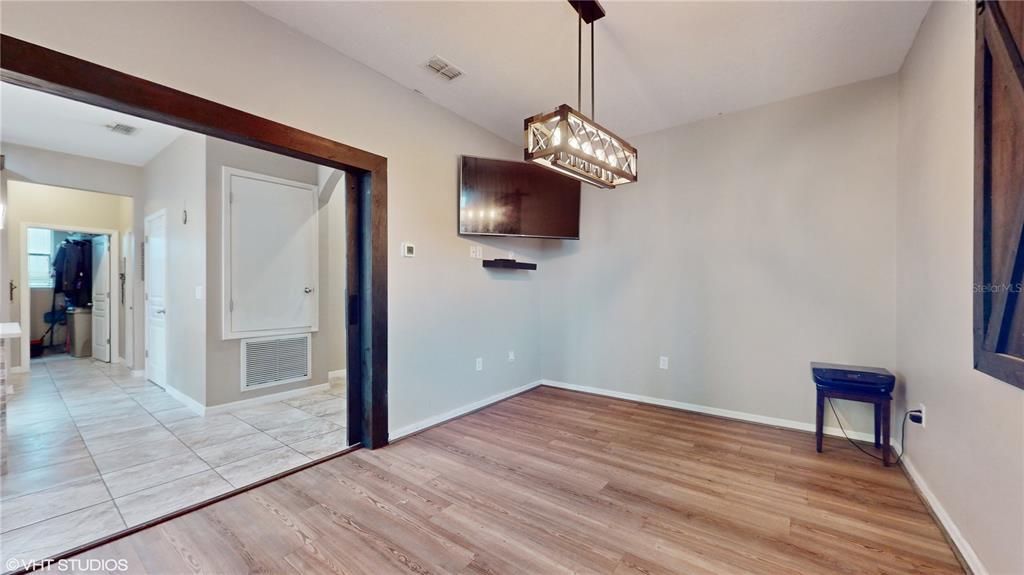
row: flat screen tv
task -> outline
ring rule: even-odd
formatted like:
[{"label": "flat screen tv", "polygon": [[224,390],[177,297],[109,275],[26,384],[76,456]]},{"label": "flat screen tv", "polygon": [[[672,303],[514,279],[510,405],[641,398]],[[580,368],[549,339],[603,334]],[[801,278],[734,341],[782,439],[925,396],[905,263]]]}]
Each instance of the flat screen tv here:
[{"label": "flat screen tv", "polygon": [[463,156],[461,162],[459,209],[459,235],[509,236],[568,239],[579,239],[579,224],[581,184],[577,181],[530,163]]}]

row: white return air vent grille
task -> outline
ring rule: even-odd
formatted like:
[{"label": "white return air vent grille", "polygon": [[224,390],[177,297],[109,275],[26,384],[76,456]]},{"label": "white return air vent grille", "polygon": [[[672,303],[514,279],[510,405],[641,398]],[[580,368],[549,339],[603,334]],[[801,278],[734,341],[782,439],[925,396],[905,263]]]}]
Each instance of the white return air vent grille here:
[{"label": "white return air vent grille", "polygon": [[298,335],[243,339],[241,358],[241,389],[244,391],[310,379],[311,363],[311,338],[309,333]]},{"label": "white return air vent grille", "polygon": [[440,56],[435,55],[427,62],[426,67],[448,81],[452,81],[462,75],[463,73],[460,69]]}]

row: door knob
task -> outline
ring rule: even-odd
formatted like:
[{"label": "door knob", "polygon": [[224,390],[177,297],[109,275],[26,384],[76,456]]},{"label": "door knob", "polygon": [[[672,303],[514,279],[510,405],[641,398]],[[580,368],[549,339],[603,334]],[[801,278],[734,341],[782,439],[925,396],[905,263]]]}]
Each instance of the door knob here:
[{"label": "door knob", "polygon": [[160,309],[155,311],[156,314],[162,315],[166,313],[166,310],[164,309]]},{"label": "door knob", "polygon": [[314,291],[313,288],[307,287],[304,288],[304,293],[309,294],[313,292]]}]

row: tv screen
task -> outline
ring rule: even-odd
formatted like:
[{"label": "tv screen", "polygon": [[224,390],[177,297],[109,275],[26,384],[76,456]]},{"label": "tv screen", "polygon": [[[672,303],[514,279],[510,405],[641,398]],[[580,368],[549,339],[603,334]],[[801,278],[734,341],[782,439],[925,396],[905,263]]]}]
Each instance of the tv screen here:
[{"label": "tv screen", "polygon": [[461,166],[459,209],[459,235],[519,236],[524,237],[578,239],[581,185],[578,181],[526,162],[505,161],[463,156]]}]

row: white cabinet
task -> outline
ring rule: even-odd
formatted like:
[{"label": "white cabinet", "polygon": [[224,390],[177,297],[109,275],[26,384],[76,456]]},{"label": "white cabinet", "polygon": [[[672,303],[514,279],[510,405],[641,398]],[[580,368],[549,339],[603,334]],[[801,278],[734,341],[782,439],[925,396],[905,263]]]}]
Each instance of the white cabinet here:
[{"label": "white cabinet", "polygon": [[318,330],[318,202],[316,186],[231,168],[224,166],[222,191],[223,221],[223,339],[229,339],[314,332]]}]

